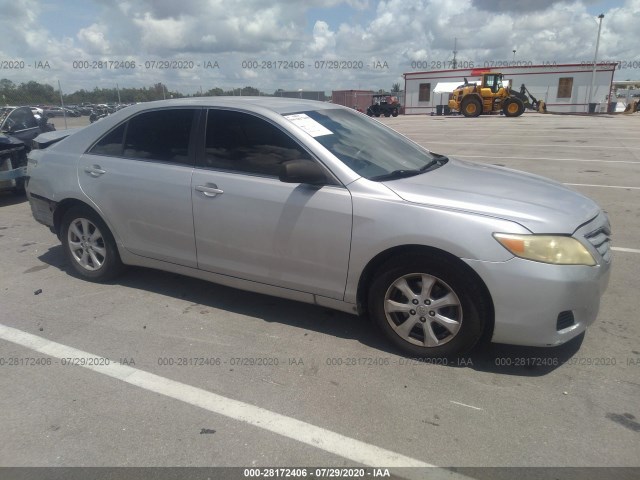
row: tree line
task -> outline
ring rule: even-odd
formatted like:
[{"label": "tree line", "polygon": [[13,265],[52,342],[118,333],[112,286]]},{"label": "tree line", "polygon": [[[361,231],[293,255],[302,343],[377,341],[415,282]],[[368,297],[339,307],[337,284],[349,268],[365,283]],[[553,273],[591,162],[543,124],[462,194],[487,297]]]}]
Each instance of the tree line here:
[{"label": "tree line", "polygon": [[[74,104],[89,103],[93,104],[114,103],[133,103],[183,97],[236,95],[249,96],[268,95],[251,86],[227,90],[219,88],[214,88],[191,95],[172,90],[162,83],[157,83],[150,87],[132,88],[102,88],[96,87],[92,90],[81,89],[69,94],[63,94],[62,98],[65,104]],[[51,85],[32,81],[17,84],[3,77],[0,81],[0,105],[60,105],[60,92]],[[277,91],[270,95],[278,95]]]},{"label": "tree line", "polygon": [[[65,104],[74,105],[85,103],[96,104],[123,103],[133,103],[175,98],[179,98],[203,96],[229,96],[233,95],[250,96],[281,96],[284,90],[279,89],[270,94],[265,93],[256,88],[250,86],[226,90],[216,87],[193,94],[186,94],[170,89],[163,83],[157,83],[150,87],[132,88],[102,88],[96,87],[92,90],[81,89],[71,93],[61,95]],[[0,106],[7,105],[60,105],[60,92],[51,85],[32,81],[17,84],[3,77],[0,81]],[[391,92],[396,93],[400,91],[400,84],[396,83],[392,87]],[[384,93],[381,88],[378,93]]]}]

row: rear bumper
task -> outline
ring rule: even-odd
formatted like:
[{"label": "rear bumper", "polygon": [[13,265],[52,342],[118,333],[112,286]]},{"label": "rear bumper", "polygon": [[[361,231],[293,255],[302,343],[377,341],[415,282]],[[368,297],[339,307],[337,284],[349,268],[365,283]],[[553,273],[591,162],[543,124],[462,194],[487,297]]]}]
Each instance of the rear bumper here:
[{"label": "rear bumper", "polygon": [[[605,263],[593,267],[582,266],[552,265],[515,258],[505,262],[485,262],[470,260],[465,260],[480,276],[486,283],[493,300],[495,315],[495,321],[492,342],[531,346],[555,346],[565,343],[585,331],[586,327],[594,322],[598,314],[601,297],[608,286],[611,264]],[[573,322],[566,323],[567,311],[573,314]],[[560,313],[565,322],[558,322]]]},{"label": "rear bumper", "polygon": [[53,232],[54,224],[54,214],[57,204],[57,203],[39,195],[29,192],[27,186],[27,193],[33,217],[39,222],[49,227]]}]

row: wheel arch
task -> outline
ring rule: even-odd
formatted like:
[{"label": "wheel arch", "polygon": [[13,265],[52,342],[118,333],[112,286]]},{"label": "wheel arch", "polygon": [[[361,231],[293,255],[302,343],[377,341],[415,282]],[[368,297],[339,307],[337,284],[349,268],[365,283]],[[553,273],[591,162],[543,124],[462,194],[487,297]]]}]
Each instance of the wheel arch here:
[{"label": "wheel arch", "polygon": [[475,92],[471,92],[463,96],[461,100],[460,99],[460,104],[461,106],[463,102],[473,101],[471,100],[473,99],[477,100],[480,104],[482,107],[483,103],[483,99],[481,95],[479,93]]},{"label": "wheel arch", "polygon": [[97,209],[92,204],[74,197],[69,197],[57,203],[53,216],[54,225],[53,228],[56,235],[60,238],[62,225],[62,221],[67,211],[75,207],[85,207],[93,211],[105,224],[109,230],[109,233],[114,239],[119,249],[119,243],[112,226],[104,217],[101,212]]},{"label": "wheel arch", "polygon": [[371,285],[378,274],[382,266],[392,258],[401,255],[419,255],[443,258],[453,263],[469,275],[487,300],[484,306],[485,308],[484,314],[487,321],[481,340],[491,339],[493,332],[495,316],[495,312],[493,300],[489,290],[485,283],[475,270],[458,257],[450,253],[438,248],[422,245],[403,245],[390,248],[381,252],[371,259],[363,270],[360,276],[357,289],[357,305],[359,314],[367,315],[368,296]]}]

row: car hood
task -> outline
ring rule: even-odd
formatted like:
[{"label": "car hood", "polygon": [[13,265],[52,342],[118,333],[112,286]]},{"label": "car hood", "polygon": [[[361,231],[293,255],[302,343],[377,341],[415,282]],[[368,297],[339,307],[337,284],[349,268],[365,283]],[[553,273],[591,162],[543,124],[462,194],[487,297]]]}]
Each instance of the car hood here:
[{"label": "car hood", "polygon": [[596,216],[601,209],[595,202],[581,194],[568,188],[562,184],[540,176],[496,166],[463,161],[458,159],[450,159],[445,165],[435,170],[411,177],[384,182],[385,185],[406,201],[435,207],[455,209],[517,222],[534,233],[556,233],[571,234],[582,224]]}]

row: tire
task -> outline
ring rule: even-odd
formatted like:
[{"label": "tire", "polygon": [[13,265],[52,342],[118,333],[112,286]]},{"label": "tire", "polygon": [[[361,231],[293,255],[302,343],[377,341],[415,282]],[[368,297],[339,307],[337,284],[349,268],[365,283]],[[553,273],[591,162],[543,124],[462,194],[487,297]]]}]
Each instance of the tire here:
[{"label": "tire", "polygon": [[525,107],[523,102],[519,99],[515,97],[510,97],[505,100],[503,107],[503,112],[506,117],[517,117],[523,114]]},{"label": "tire", "polygon": [[480,101],[476,97],[472,96],[468,96],[462,100],[461,105],[461,113],[466,117],[478,117],[482,112],[482,105]]},{"label": "tire", "polygon": [[373,116],[373,113],[371,109],[369,108],[367,108],[366,114],[371,117]]},{"label": "tire", "polygon": [[392,112],[392,116],[395,117],[397,117],[399,113],[397,109],[394,109]]},{"label": "tire", "polygon": [[113,236],[104,222],[95,211],[87,207],[79,206],[70,208],[63,216],[61,226],[61,240],[68,260],[75,272],[85,279],[96,282],[105,282],[115,278],[124,270]]},{"label": "tire", "polygon": [[456,263],[441,257],[422,255],[414,255],[403,259],[393,258],[380,268],[369,290],[368,304],[370,315],[388,339],[405,353],[413,356],[430,358],[451,357],[463,354],[470,350],[482,336],[486,323],[487,301],[479,287],[470,279],[468,274]]}]

